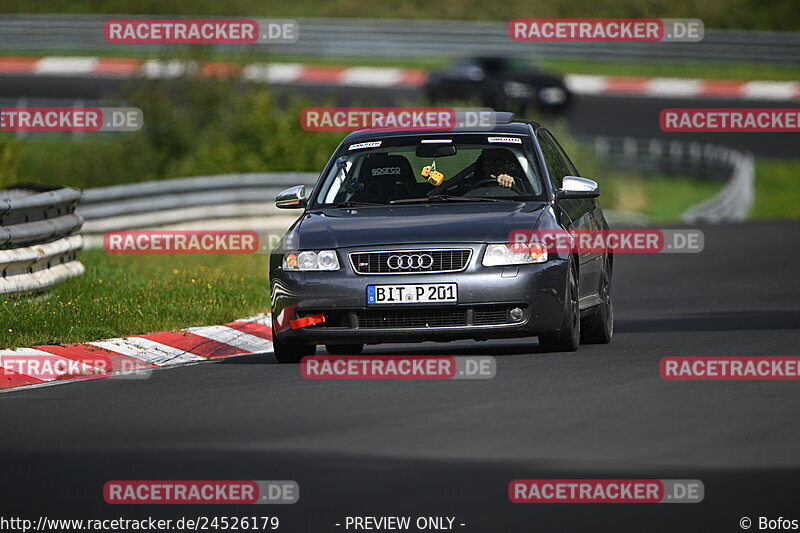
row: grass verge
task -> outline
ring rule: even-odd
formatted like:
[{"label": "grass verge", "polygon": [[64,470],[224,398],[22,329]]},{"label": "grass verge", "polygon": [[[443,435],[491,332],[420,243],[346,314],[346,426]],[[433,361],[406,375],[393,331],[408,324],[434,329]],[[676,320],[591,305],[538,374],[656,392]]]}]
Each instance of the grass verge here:
[{"label": "grass verge", "polygon": [[604,209],[638,212],[648,215],[653,223],[673,223],[679,221],[682,213],[691,206],[711,197],[719,191],[723,184],[682,177],[652,177],[644,178],[638,175],[614,176],[601,182],[601,204]]},{"label": "grass verge", "polygon": [[750,216],[759,219],[800,219],[800,189],[797,184],[800,179],[800,160],[786,160],[756,159],[755,201]]},{"label": "grass verge", "polygon": [[65,344],[185,328],[190,326],[221,324],[267,311],[269,307],[268,288],[268,255],[112,255],[100,250],[84,251],[80,257],[87,270],[83,276],[66,282],[41,295],[31,298],[0,298],[0,349],[47,344]]}]

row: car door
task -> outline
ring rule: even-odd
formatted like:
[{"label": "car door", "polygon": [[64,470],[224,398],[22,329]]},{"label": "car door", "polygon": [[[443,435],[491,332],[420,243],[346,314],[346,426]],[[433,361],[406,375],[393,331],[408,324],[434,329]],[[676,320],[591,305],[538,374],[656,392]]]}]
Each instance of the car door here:
[{"label": "car door", "polygon": [[[551,133],[544,129],[539,129],[537,135],[545,160],[552,185],[556,189],[560,189],[564,176],[580,176],[574,165]],[[595,199],[562,199],[558,201],[562,225],[566,228],[581,231],[593,231],[599,229],[595,212],[598,208]],[[603,254],[582,251],[578,254],[580,269],[579,276],[580,280],[579,285],[580,298],[585,301],[596,296],[600,280]]]}]

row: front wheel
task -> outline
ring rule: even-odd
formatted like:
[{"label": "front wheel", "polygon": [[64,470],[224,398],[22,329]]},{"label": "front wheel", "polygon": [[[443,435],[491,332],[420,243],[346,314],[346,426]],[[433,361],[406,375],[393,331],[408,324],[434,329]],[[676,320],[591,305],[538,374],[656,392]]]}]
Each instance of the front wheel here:
[{"label": "front wheel", "polygon": [[273,346],[275,358],[280,363],[296,364],[300,362],[303,357],[316,354],[316,345],[311,344],[279,342],[273,333]]},{"label": "front wheel", "polygon": [[545,334],[539,336],[539,345],[544,351],[553,352],[567,352],[576,351],[580,345],[581,326],[578,296],[579,295],[577,270],[574,260],[570,259],[569,269],[565,297],[565,306],[562,325],[557,331]]},{"label": "front wheel", "polygon": [[611,263],[606,259],[599,289],[599,294],[603,302],[594,308],[591,314],[583,319],[581,342],[591,344],[605,344],[610,342],[613,336],[614,322],[614,314],[612,296],[612,276]]}]

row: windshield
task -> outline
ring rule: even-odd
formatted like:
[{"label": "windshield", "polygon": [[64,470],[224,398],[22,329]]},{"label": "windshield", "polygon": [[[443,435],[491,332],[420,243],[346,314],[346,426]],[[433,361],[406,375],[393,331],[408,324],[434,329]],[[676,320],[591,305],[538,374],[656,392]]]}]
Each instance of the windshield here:
[{"label": "windshield", "polygon": [[529,156],[528,142],[521,137],[493,135],[470,136],[461,140],[455,135],[444,139],[406,138],[381,140],[378,147],[353,150],[346,147],[336,155],[336,162],[326,176],[314,206],[320,207],[448,201],[513,201],[542,199],[543,193],[542,181],[535,163]]}]

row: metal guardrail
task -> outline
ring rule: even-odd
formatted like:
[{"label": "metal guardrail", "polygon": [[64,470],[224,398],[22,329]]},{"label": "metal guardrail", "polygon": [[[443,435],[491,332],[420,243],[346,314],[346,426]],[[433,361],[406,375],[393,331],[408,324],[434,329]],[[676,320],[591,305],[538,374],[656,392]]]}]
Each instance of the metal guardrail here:
[{"label": "metal guardrail", "polygon": [[[800,33],[706,29],[703,42],[696,43],[517,43],[508,39],[506,22],[322,18],[299,18],[300,39],[292,44],[214,44],[214,49],[234,51],[258,50],[277,53],[322,56],[377,57],[457,57],[471,55],[509,55],[537,58],[573,57],[604,61],[740,61],[791,64],[800,64]],[[74,15],[3,15],[0,19],[0,49],[41,51],[100,50],[127,50],[158,51],[167,49],[165,45],[135,44],[116,45],[105,42],[102,31],[103,21],[124,16]]]},{"label": "metal guardrail", "polygon": [[86,221],[83,228],[83,234],[99,234],[107,231],[143,228],[199,220],[271,215],[277,212],[273,202],[277,193],[289,186],[300,184],[313,186],[318,177],[317,173],[280,172],[276,173],[252,173],[172,179],[96,188],[86,190],[77,211]]},{"label": "metal guardrail", "polygon": [[75,207],[81,197],[80,191],[68,187],[51,190],[40,190],[23,188],[0,191],[0,294],[17,294],[39,291],[66,279],[81,275],[84,271],[83,265],[75,258],[83,244],[82,237],[76,234],[80,229],[83,222],[82,218],[75,214]]},{"label": "metal guardrail", "polygon": [[746,219],[754,200],[755,163],[751,153],[731,153],[732,174],[728,182],[719,193],[707,201],[691,207],[682,214],[682,220],[688,223],[692,223],[704,221],[717,223],[722,222],[740,221]]},{"label": "metal guardrail", "polygon": [[716,144],[658,139],[639,139],[631,137],[597,137],[592,140],[595,153],[602,162],[611,169],[636,169],[654,175],[676,175],[725,182],[721,191],[711,198],[687,209],[680,218],[686,223],[709,222],[714,223],[740,221],[746,219],[754,199],[755,170],[753,156],[749,153]]}]

